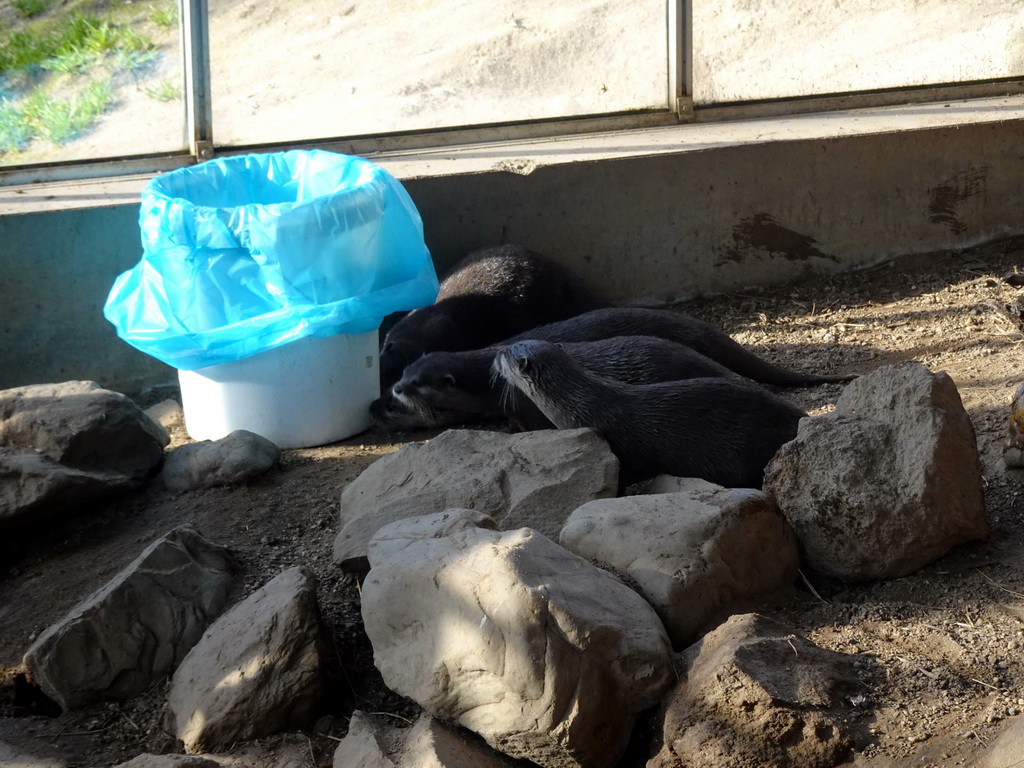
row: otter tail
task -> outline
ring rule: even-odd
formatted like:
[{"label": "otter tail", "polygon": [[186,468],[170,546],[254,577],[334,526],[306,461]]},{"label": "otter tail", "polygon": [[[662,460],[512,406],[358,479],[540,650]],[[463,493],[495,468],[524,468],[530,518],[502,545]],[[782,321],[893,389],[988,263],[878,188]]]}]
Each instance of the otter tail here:
[{"label": "otter tail", "polygon": [[716,347],[707,351],[701,350],[704,354],[738,374],[752,380],[765,384],[787,387],[806,387],[829,383],[845,383],[857,378],[856,374],[834,375],[816,374],[799,372],[776,365],[760,357],[727,336],[728,340],[722,339]]}]

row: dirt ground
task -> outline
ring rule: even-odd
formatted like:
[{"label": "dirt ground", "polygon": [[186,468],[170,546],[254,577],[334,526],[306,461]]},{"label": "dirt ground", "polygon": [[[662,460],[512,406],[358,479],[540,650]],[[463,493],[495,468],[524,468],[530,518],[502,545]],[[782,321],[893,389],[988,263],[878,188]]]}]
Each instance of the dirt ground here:
[{"label": "dirt ground", "polygon": [[[987,542],[969,545],[908,578],[846,587],[815,578],[758,607],[824,647],[873,659],[882,671],[867,680],[855,766],[969,766],[1014,715],[1024,712],[1024,479],[1007,475],[1001,459],[1012,395],[1022,376],[1019,363],[1024,335],[1024,288],[1003,279],[1024,264],[1024,239],[991,244],[968,251],[902,259],[866,271],[689,303],[681,309],[714,322],[765,356],[792,367],[818,371],[862,372],[910,359],[952,375],[977,429],[992,533]],[[359,619],[357,584],[330,564],[341,490],[371,462],[408,441],[428,439],[434,432],[387,434],[373,430],[332,446],[286,451],[280,467],[248,486],[171,495],[156,482],[117,502],[79,511],[62,523],[0,537],[0,739],[64,753],[75,767],[110,766],[144,752],[175,751],[178,747],[162,726],[166,680],[134,700],[61,714],[26,683],[20,658],[34,637],[136,556],[150,541],[183,522],[236,552],[244,570],[244,595],[289,566],[303,564],[318,575],[320,607],[340,665],[323,718],[308,732],[232,748],[242,765],[256,753],[290,748],[311,766],[326,766],[354,708],[392,714],[397,724],[416,713],[415,706],[383,688]],[[829,409],[842,389],[839,384],[786,393],[815,414]],[[175,444],[189,439],[179,430]]]}]

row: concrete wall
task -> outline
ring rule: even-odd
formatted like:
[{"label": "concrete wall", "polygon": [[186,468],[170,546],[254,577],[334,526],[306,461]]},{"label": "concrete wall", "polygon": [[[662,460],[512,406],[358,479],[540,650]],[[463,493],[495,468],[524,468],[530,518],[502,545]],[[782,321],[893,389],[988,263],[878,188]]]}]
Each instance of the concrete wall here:
[{"label": "concrete wall", "polygon": [[176,371],[122,342],[102,314],[102,308],[115,276],[135,264],[141,255],[137,206],[117,206],[0,217],[0,388],[36,383],[81,379],[98,381],[103,386],[131,393],[176,379]]},{"label": "concrete wall", "polygon": [[521,242],[553,255],[604,286],[618,300],[658,304],[760,284],[782,283],[811,272],[826,273],[866,266],[897,255],[961,247],[1024,232],[1024,123],[1014,121],[888,134],[752,144],[652,156],[539,167],[530,174],[485,173],[453,178],[412,179],[405,182],[425,220],[428,243],[439,262],[474,246],[497,242]]},{"label": "concrete wall", "polygon": [[[424,219],[427,242],[440,272],[471,248],[501,242],[519,242],[555,256],[619,301],[656,304],[755,285],[785,282],[809,273],[827,274],[872,264],[893,256],[957,248],[1024,232],[1024,121],[1010,121],[873,135],[723,146],[647,156],[544,165],[525,175],[500,171],[403,179]],[[114,277],[137,261],[140,253],[136,205],[99,208],[0,217],[0,388],[45,381],[87,378],[129,393],[174,379],[174,371],[120,342],[100,311]]]}]

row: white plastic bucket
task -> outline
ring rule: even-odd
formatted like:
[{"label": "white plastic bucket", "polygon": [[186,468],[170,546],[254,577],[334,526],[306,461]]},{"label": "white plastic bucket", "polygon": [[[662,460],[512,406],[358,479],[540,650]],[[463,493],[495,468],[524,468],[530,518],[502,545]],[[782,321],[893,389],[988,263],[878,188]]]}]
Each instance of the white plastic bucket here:
[{"label": "white plastic bucket", "polygon": [[270,440],[282,448],[310,447],[338,441],[365,430],[370,426],[369,405],[379,396],[378,333],[374,330],[360,335],[337,335],[323,338],[307,337],[238,361],[220,364],[191,371],[178,371],[186,429],[194,440],[216,440],[238,429],[251,431]]}]

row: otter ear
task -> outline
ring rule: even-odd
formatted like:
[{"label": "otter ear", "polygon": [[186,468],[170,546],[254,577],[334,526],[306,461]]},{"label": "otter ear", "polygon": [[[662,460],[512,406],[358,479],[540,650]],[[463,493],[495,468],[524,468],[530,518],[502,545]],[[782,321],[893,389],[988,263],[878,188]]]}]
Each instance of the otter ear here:
[{"label": "otter ear", "polygon": [[456,383],[456,378],[451,374],[449,373],[444,375],[442,380],[445,386],[450,387],[455,387]]}]

